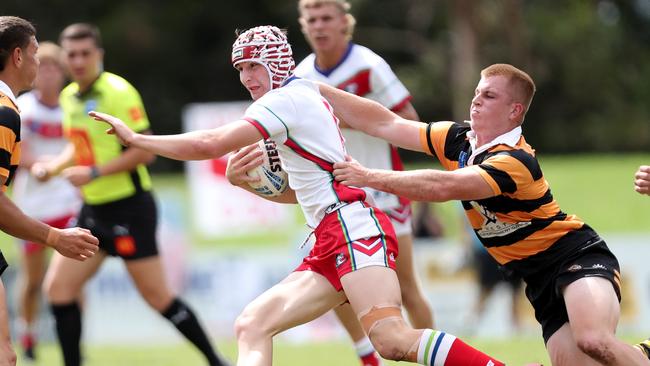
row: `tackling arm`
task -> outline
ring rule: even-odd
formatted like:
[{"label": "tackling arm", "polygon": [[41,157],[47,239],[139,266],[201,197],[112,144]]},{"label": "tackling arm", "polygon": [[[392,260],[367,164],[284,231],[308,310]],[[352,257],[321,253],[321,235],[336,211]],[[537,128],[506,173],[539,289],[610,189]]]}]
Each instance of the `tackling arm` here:
[{"label": "tackling arm", "polygon": [[385,140],[394,145],[407,149],[417,151],[423,151],[420,142],[420,131],[422,123],[401,118],[378,103],[340,90],[325,84],[319,83],[319,88],[321,93],[328,101],[332,106],[336,115],[347,125],[368,134]]},{"label": "tackling arm", "polygon": [[336,180],[348,185],[363,187],[368,187],[398,195],[407,198],[420,201],[441,202],[452,200],[475,200],[487,198],[494,196],[494,192],[488,183],[474,169],[464,168],[452,171],[444,171],[431,169],[406,171],[395,171],[372,169],[366,168],[353,161],[334,163],[334,173]]}]

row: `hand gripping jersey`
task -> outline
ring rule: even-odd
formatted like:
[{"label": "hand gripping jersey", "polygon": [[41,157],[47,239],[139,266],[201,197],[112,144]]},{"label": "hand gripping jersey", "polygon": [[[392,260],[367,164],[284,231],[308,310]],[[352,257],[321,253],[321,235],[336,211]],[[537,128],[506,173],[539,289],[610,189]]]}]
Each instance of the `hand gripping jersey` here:
[{"label": "hand gripping jersey", "polygon": [[[46,182],[41,183],[32,176],[27,169],[19,169],[16,178],[13,189],[13,198],[15,202],[26,214],[42,221],[49,221],[76,213],[80,204],[80,197],[77,189],[62,177],[54,177]],[[68,142],[63,136],[62,123],[62,111],[60,107],[50,107],[41,103],[33,92],[29,92],[20,96],[18,102],[20,108],[22,148],[23,153],[35,159],[46,157],[54,157],[63,151]]]},{"label": "hand gripping jersey", "polygon": [[339,204],[365,200],[365,192],[358,188],[347,187],[335,181],[332,172],[333,163],[344,160],[346,152],[338,125],[338,120],[334,115],[331,106],[320,94],[316,85],[306,79],[290,78],[285,86],[270,91],[251,105],[246,111],[244,118],[255,126],[266,139],[270,138],[276,142],[282,164],[289,176],[289,185],[296,192],[296,196],[309,226],[315,229],[327,212]]},{"label": "hand gripping jersey", "polygon": [[473,151],[468,137],[469,125],[450,122],[439,122],[423,125],[421,132],[421,143],[424,151],[437,157],[445,169],[452,170],[463,168],[476,170],[493,189],[494,196],[486,199],[462,202],[467,217],[478,237],[491,255],[501,264],[515,270],[524,277],[549,266],[585,245],[598,235],[575,215],[568,215],[563,212],[553,197],[549,186],[543,175],[533,149],[526,142],[519,128],[498,137],[492,142]]},{"label": "hand gripping jersey", "polygon": [[[340,62],[334,68],[327,70],[320,70],[315,63],[316,57],[313,53],[306,57],[296,68],[295,75],[304,78],[325,83],[359,96],[373,100],[394,111],[401,109],[411,98],[410,94],[391,69],[389,65],[379,56],[367,48],[350,42],[346,53]],[[372,168],[396,170],[402,170],[402,164],[396,150],[385,141],[351,129],[342,129],[348,153],[363,165]],[[373,198],[376,204],[380,209],[385,210],[400,207],[399,198],[395,195],[368,188],[364,188]]]},{"label": "hand gripping jersey", "polygon": [[[93,110],[113,115],[125,122],[127,126],[137,132],[147,131],[150,125],[140,96],[136,89],[124,79],[112,73],[103,72],[90,88],[83,93],[79,93],[79,87],[77,83],[69,84],[61,93],[60,101],[64,114],[63,120],[64,134],[75,146],[75,156],[76,164],[86,166],[103,165],[122,154],[123,148],[115,136],[106,134],[107,124],[99,123],[88,116],[88,112]],[[141,164],[133,171],[102,176],[83,186],[82,191],[85,203],[93,205],[102,204],[129,197],[138,192],[151,190],[151,180],[145,165]]]}]

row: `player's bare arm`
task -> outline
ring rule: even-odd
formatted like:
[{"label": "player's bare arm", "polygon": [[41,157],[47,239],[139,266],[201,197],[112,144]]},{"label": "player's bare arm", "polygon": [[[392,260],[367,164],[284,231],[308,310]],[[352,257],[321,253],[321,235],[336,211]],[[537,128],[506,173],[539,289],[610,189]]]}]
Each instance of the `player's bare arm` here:
[{"label": "player's bare arm", "polygon": [[333,173],[337,181],[349,186],[368,187],[402,196],[414,200],[423,201],[442,202],[453,200],[471,200],[482,199],[494,196],[492,189],[486,181],[475,170],[468,168],[459,169],[454,171],[445,171],[429,169],[406,171],[395,171],[375,169],[370,169],[362,166],[357,162],[351,159],[348,161],[335,163]]},{"label": "player's bare arm", "polygon": [[30,173],[40,181],[47,181],[52,177],[58,175],[64,169],[73,165],[74,163],[74,158],[75,148],[72,143],[68,143],[63,151],[55,157],[47,161],[40,161],[36,162],[31,166]]},{"label": "player's bare arm", "polygon": [[641,194],[650,195],[650,166],[640,166],[638,170],[635,175],[635,191]]},{"label": "player's bare arm", "polygon": [[115,134],[124,146],[139,148],[161,156],[177,160],[201,160],[221,157],[229,152],[254,143],[262,139],[262,136],[255,127],[248,122],[241,120],[234,121],[218,128],[206,130],[195,131],[174,135],[148,135],[136,133],[130,129],[119,118],[103,113],[93,111],[88,114],[97,121],[106,122],[111,126],[106,133]]},{"label": "player's bare arm", "polygon": [[66,168],[61,173],[62,176],[75,186],[79,187],[89,183],[97,177],[109,175],[127,171],[132,171],[142,164],[149,164],[155,160],[155,155],[145,150],[134,147],[129,147],[124,152],[114,159],[100,166],[96,166],[92,167],[79,165]]},{"label": "player's bare arm", "polygon": [[[249,176],[247,172],[263,164],[263,153],[259,148],[259,144],[253,144],[240,149],[229,156],[226,172],[226,176],[230,183],[252,193],[256,194],[255,190],[248,184],[260,181],[259,177]],[[294,192],[291,188],[287,188],[283,194],[274,197],[262,195],[258,196],[277,203],[297,203],[297,199]]]},{"label": "player's bare arm", "polygon": [[322,83],[318,83],[321,94],[327,99],[332,106],[337,117],[349,126],[368,134],[385,140],[397,146],[414,151],[423,151],[420,142],[420,130],[421,122],[403,119],[380,104],[371,100],[357,96]]},{"label": "player's bare arm", "polygon": [[[82,261],[93,256],[98,251],[98,241],[88,230],[79,228],[63,229],[57,229],[32,218],[24,214],[4,193],[0,192],[0,230],[8,234],[25,240],[44,244],[58,251],[64,256]],[[0,181],[4,182],[5,178],[1,178]]]}]

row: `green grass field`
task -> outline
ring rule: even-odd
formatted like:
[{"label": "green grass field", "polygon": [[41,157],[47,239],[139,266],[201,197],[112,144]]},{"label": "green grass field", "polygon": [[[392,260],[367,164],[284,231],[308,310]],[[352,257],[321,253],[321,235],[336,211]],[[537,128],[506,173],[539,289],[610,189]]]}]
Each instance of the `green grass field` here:
[{"label": "green grass field", "polygon": [[[201,366],[205,364],[200,354],[187,344],[137,347],[133,346],[97,346],[85,348],[86,366],[140,366],[145,365],[168,366]],[[274,347],[274,365],[283,366],[359,366],[358,361],[350,344],[339,341],[305,344],[293,344],[277,342]],[[496,340],[486,339],[465,339],[468,343],[503,361],[509,366],[522,366],[532,363],[541,363],[547,366],[551,365],[541,338],[517,337],[518,338]],[[53,344],[42,345],[38,350],[39,361],[36,365],[49,366],[61,365],[59,352]],[[221,353],[231,360],[235,361],[237,352],[235,342],[216,342]],[[624,341],[631,343],[639,341],[642,337],[625,336]],[[402,363],[385,361],[385,365],[406,365]]]}]

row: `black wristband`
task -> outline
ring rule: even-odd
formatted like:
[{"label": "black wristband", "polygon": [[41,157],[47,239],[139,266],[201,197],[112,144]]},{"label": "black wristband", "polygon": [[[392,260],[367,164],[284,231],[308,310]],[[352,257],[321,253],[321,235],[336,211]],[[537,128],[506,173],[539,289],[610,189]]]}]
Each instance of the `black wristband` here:
[{"label": "black wristband", "polygon": [[100,173],[98,167],[93,165],[91,168],[90,176],[92,180],[96,179],[96,178],[100,177]]}]

